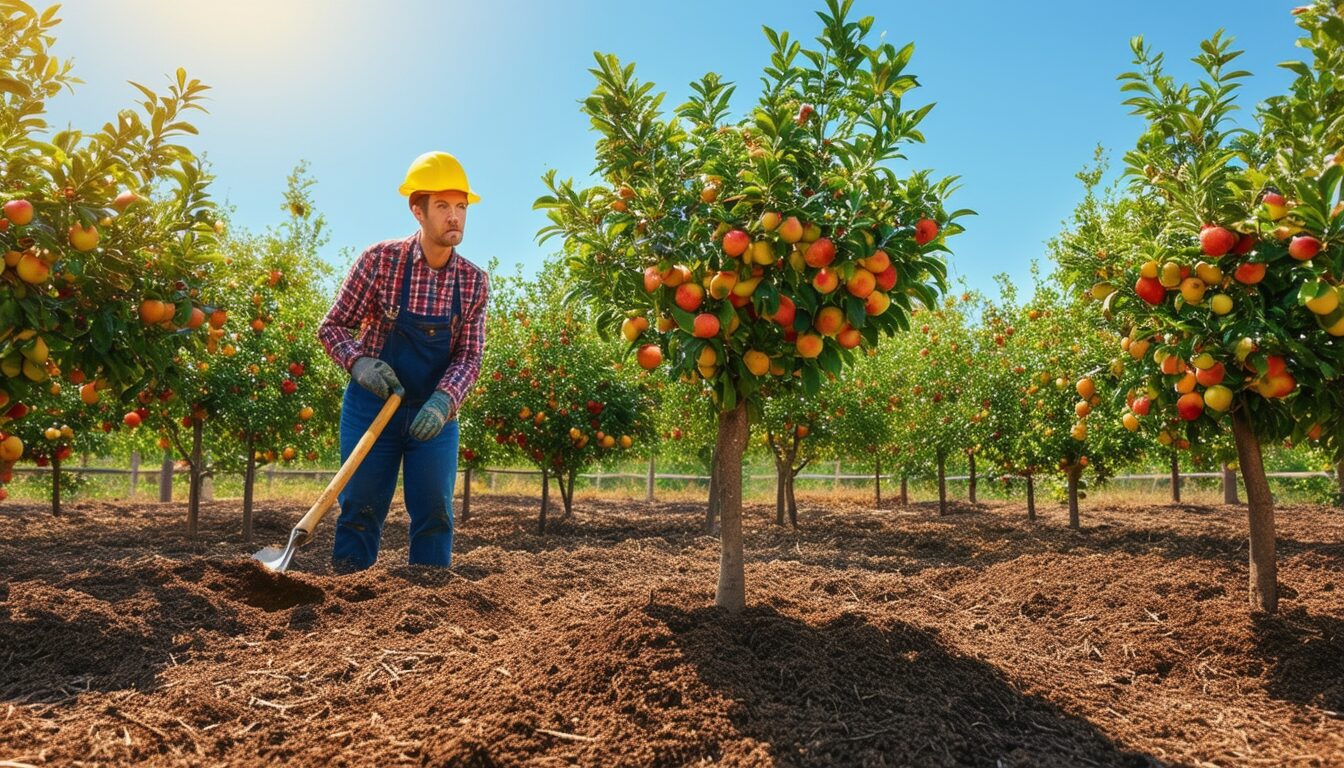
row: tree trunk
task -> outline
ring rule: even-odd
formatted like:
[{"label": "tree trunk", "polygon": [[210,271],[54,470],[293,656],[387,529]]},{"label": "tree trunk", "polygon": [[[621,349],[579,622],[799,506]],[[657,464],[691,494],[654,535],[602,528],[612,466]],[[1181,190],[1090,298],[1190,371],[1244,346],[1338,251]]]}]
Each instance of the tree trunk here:
[{"label": "tree trunk", "polygon": [[900,504],[903,506],[907,506],[909,502],[908,489],[908,477],[902,473],[900,485]]},{"label": "tree trunk", "polygon": [[1233,505],[1237,505],[1240,503],[1237,490],[1237,473],[1224,463],[1222,473],[1223,492],[1224,498],[1224,504]]},{"label": "tree trunk", "polygon": [[786,512],[787,484],[790,470],[780,458],[776,457],[777,492],[776,497],[776,524],[781,527],[784,525]]},{"label": "tree trunk", "polygon": [[874,476],[875,506],[880,508],[881,502],[881,464],[880,457],[875,458],[875,472]]},{"label": "tree trunk", "polygon": [[709,489],[704,531],[708,535],[713,535],[716,529],[716,525],[719,518],[719,492],[718,445],[716,445],[711,456]]},{"label": "tree trunk", "polygon": [[744,560],[742,530],[742,461],[748,438],[749,426],[745,403],[739,402],[734,409],[720,414],[715,456],[718,479],[718,508],[720,524],[721,550],[720,570],[716,592],[715,604],[737,614],[745,608]]},{"label": "tree trunk", "polygon": [[1171,476],[1171,497],[1172,503],[1181,503],[1181,498],[1179,460],[1179,454],[1174,447],[1171,453],[1171,466],[1170,470]]},{"label": "tree trunk", "polygon": [[938,484],[939,488],[939,515],[948,515],[947,508],[945,470],[945,458],[944,453],[940,450],[937,454]]},{"label": "tree trunk", "polygon": [[461,519],[464,523],[470,518],[471,486],[471,479],[472,471],[471,467],[467,467],[464,471],[463,484],[463,500],[461,514]]},{"label": "tree trunk", "polygon": [[565,510],[564,515],[564,519],[569,519],[572,515],[574,486],[577,470],[572,468],[568,474],[567,480],[565,480],[565,491],[563,498]]},{"label": "tree trunk", "polygon": [[1026,476],[1027,505],[1028,521],[1033,522],[1037,519],[1034,492],[1034,474],[1028,473]]},{"label": "tree trunk", "polygon": [[1082,468],[1075,465],[1066,470],[1068,499],[1069,521],[1069,528],[1076,530],[1080,530],[1080,518],[1078,500],[1078,486]]},{"label": "tree trunk", "polygon": [[202,422],[193,419],[192,436],[192,451],[190,459],[189,486],[189,502],[187,528],[189,537],[195,538],[197,532],[201,491],[202,461]]},{"label": "tree trunk", "polygon": [[1341,506],[1344,506],[1344,459],[1336,467],[1335,472],[1340,495],[1339,502]]},{"label": "tree trunk", "polygon": [[542,489],[541,504],[539,516],[538,531],[538,535],[545,535],[545,530],[548,498],[549,494],[549,473],[547,469],[543,467],[542,472]]},{"label": "tree trunk", "polygon": [[797,471],[790,471],[788,478],[786,490],[786,500],[788,508],[788,513],[791,527],[796,530],[798,529],[797,505],[794,484]]},{"label": "tree trunk", "polygon": [[968,453],[969,481],[968,499],[971,504],[977,504],[977,485],[975,453]]},{"label": "tree trunk", "polygon": [[52,473],[52,512],[54,516],[60,516],[61,512],[61,461],[53,457],[51,461]]},{"label": "tree trunk", "polygon": [[1244,404],[1232,411],[1232,424],[1242,477],[1247,492],[1249,515],[1249,596],[1252,611],[1275,613],[1277,609],[1277,573],[1276,569],[1274,507],[1263,465],[1260,444],[1256,438]]},{"label": "tree trunk", "polygon": [[253,535],[253,497],[256,469],[254,442],[255,436],[249,432],[246,439],[246,458],[243,493],[243,533],[244,541],[250,543]]},{"label": "tree trunk", "polygon": [[558,483],[558,490],[562,499],[562,510],[564,510],[559,521],[565,521],[568,517],[569,503],[567,495],[567,475],[563,472],[557,472],[556,476]]},{"label": "tree trunk", "polygon": [[161,466],[159,485],[159,502],[172,502],[174,460],[170,451],[165,450]]}]

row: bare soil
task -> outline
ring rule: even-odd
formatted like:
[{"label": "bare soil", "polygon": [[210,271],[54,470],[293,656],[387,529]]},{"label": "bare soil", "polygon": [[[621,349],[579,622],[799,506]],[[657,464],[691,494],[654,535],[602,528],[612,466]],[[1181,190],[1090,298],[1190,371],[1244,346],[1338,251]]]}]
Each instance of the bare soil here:
[{"label": "bare soil", "polygon": [[934,504],[895,508],[802,505],[799,531],[775,527],[772,506],[747,509],[748,612],[734,618],[712,607],[719,543],[701,532],[702,506],[578,499],[575,517],[537,536],[535,498],[486,496],[473,499],[473,519],[460,524],[453,569],[407,567],[404,510],[393,508],[379,566],[350,577],[329,570],[332,517],[286,575],[271,575],[246,557],[263,544],[280,544],[304,509],[296,505],[261,506],[256,544],[241,541],[237,502],[206,504],[197,541],[186,540],[182,505],[74,502],[59,519],[40,506],[0,505],[0,765],[165,765],[758,766],[904,765],[952,766],[1344,765],[1344,512],[1322,506],[1279,509],[1280,615],[1254,618],[1248,605],[1244,509],[1164,505],[1084,509],[1084,530],[1068,531],[1062,506],[1030,525],[1020,504],[965,505],[940,518]]}]

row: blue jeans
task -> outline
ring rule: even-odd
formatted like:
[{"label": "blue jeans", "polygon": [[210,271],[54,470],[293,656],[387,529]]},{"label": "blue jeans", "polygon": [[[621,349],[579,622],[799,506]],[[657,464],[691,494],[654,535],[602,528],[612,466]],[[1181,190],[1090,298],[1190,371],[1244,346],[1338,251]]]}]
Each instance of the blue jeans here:
[{"label": "blue jeans", "polygon": [[[370,568],[377,559],[383,527],[396,488],[398,473],[404,462],[404,498],[409,517],[409,564],[450,566],[453,537],[452,502],[456,478],[459,435],[457,420],[449,421],[437,437],[423,442],[409,436],[409,427],[419,410],[421,403],[401,404],[339,496],[340,514],[337,521],[332,563],[335,571],[346,573]],[[341,457],[345,461],[384,403],[352,381],[345,392],[340,428]]]}]

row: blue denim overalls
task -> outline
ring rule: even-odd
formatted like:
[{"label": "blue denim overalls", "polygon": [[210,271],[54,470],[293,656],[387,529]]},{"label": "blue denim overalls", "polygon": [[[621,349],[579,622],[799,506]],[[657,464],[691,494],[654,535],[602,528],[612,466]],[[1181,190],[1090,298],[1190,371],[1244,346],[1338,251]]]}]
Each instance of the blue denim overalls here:
[{"label": "blue denim overalls", "polygon": [[[450,420],[436,437],[423,442],[410,437],[409,428],[422,405],[433,393],[451,361],[452,341],[462,321],[459,282],[454,278],[450,317],[419,315],[408,310],[412,269],[418,248],[406,253],[399,303],[386,313],[395,321],[379,357],[391,366],[405,390],[403,401],[339,497],[340,509],[333,550],[333,568],[339,572],[352,572],[373,566],[378,554],[382,530],[396,486],[398,470],[404,459],[404,500],[409,516],[409,563],[446,566],[450,564],[453,535],[452,499],[455,485],[459,439],[457,419]],[[352,380],[344,393],[340,430],[341,456],[345,461],[384,403]]]}]

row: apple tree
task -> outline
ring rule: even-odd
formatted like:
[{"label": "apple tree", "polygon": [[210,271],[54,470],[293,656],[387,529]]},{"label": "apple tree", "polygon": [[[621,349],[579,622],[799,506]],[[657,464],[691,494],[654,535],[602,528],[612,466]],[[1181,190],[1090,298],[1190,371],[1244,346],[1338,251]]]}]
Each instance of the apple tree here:
[{"label": "apple tree", "polygon": [[824,391],[823,413],[827,415],[827,427],[832,436],[828,453],[836,458],[872,467],[874,483],[874,505],[881,505],[881,484],[884,468],[890,469],[893,463],[887,458],[892,448],[894,407],[887,373],[891,349],[887,348],[881,356],[874,350],[848,372],[845,381]]},{"label": "apple tree", "polygon": [[1119,342],[1112,331],[1098,328],[1102,325],[1098,304],[1062,294],[1053,280],[1044,280],[1037,273],[1034,294],[1022,305],[1017,304],[1015,291],[1005,291],[1002,304],[988,304],[983,316],[985,345],[984,368],[991,377],[987,423],[991,431],[986,448],[1004,471],[1026,479],[1028,519],[1035,519],[1035,480],[1058,469],[1064,476],[1070,528],[1080,528],[1079,499],[1085,495],[1083,476],[1088,472],[1102,482],[1139,455],[1148,441],[1134,432],[1139,422],[1121,415],[1125,404],[1104,397],[1112,378],[1122,371]]},{"label": "apple tree", "polygon": [[942,203],[953,183],[920,171],[903,178],[891,168],[905,145],[924,139],[919,127],[932,105],[909,107],[905,97],[919,83],[906,69],[914,49],[872,40],[873,18],[849,19],[850,1],[828,0],[817,48],[806,48],[787,34],[764,28],[771,50],[758,100],[743,119],[732,120],[728,106],[735,87],[712,71],[691,85],[692,96],[669,117],[663,116],[663,96],[612,55],[596,55],[596,87],[581,107],[600,136],[596,150],[598,186],[582,188],[547,173],[548,192],[535,203],[552,220],[539,237],[561,236],[574,273],[574,295],[592,302],[599,328],[609,331],[631,312],[642,322],[633,348],[640,365],[672,376],[699,375],[711,389],[705,416],[717,423],[716,454],[722,544],[716,603],[736,612],[745,605],[741,520],[742,460],[751,421],[760,419],[769,381],[797,376],[807,394],[819,392],[828,373],[839,376],[859,352],[906,325],[912,305],[934,304],[945,279],[945,238],[961,229]]},{"label": "apple tree", "polygon": [[976,358],[975,340],[969,319],[954,297],[949,297],[934,309],[919,309],[912,314],[912,330],[897,336],[893,357],[903,369],[903,380],[909,389],[895,393],[905,398],[905,425],[903,441],[915,446],[913,460],[923,473],[931,471],[938,480],[940,516],[948,513],[946,483],[947,461],[961,455],[971,456],[976,445],[975,430],[985,418],[983,399],[975,382]]},{"label": "apple tree", "polygon": [[[229,275],[223,281],[223,303],[233,311],[217,310],[209,319],[207,346],[196,368],[200,373],[195,402],[207,417],[204,422],[213,457],[207,472],[224,471],[243,473],[243,533],[250,541],[255,477],[259,466],[336,456],[341,400],[347,376],[332,363],[316,339],[316,320],[326,312],[335,271],[317,255],[327,238],[325,218],[314,210],[310,188],[315,184],[302,163],[289,177],[282,207],[287,214],[283,224],[258,234],[232,230],[223,245]],[[184,430],[196,428],[194,418],[180,419],[163,424],[167,438],[185,456],[190,456]]]},{"label": "apple tree", "polygon": [[1179,86],[1140,37],[1132,43],[1137,70],[1120,76],[1131,108],[1147,122],[1146,130],[1125,158],[1131,196],[1161,211],[1157,232],[1145,232],[1138,247],[1110,251],[1124,266],[1105,302],[1113,327],[1144,348],[1121,387],[1155,393],[1150,419],[1177,419],[1180,436],[1198,445],[1213,433],[1232,431],[1249,500],[1249,593],[1252,610],[1275,612],[1278,598],[1273,505],[1265,475],[1261,445],[1318,434],[1318,443],[1335,458],[1344,452],[1344,318],[1339,286],[1344,270],[1344,203],[1340,202],[1344,170],[1344,98],[1335,84],[1344,62],[1344,22],[1330,3],[1318,2],[1295,10],[1311,60],[1283,65],[1296,75],[1286,93],[1260,103],[1251,130],[1231,125],[1237,87],[1249,73],[1233,68],[1237,53],[1220,34],[1203,43],[1195,61],[1204,74],[1200,83]]},{"label": "apple tree", "polygon": [[582,307],[572,308],[563,301],[566,276],[562,265],[549,262],[536,282],[496,278],[492,285],[489,338],[476,391],[468,406],[474,419],[493,434],[497,443],[542,471],[542,498],[537,531],[545,534],[550,481],[557,478],[566,518],[572,513],[574,477],[581,469],[607,456],[647,443],[654,435],[653,400],[649,391],[634,377],[644,378],[643,372],[618,371],[619,347],[596,336]]},{"label": "apple tree", "polygon": [[786,513],[791,527],[797,528],[797,505],[794,488],[796,476],[823,452],[834,438],[828,406],[819,393],[810,397],[799,387],[794,386],[783,390],[765,401],[760,423],[765,433],[761,439],[776,470],[776,525],[784,526]]},{"label": "apple tree", "polygon": [[[50,55],[58,7],[39,12],[19,2],[0,7],[0,22],[12,38],[0,51],[0,196],[4,200],[0,231],[0,251],[5,253],[0,275],[0,431],[0,469],[24,455],[24,445],[11,423],[31,412],[42,414],[62,407],[51,393],[51,379],[66,374],[99,383],[100,399],[126,400],[172,364],[182,345],[196,343],[202,289],[214,251],[216,220],[202,163],[178,140],[197,131],[188,121],[191,111],[200,109],[207,87],[178,70],[164,94],[134,83],[145,99],[93,132],[70,129],[52,132],[45,119],[47,101],[76,84],[70,62]],[[154,317],[140,322],[147,301]]]}]

